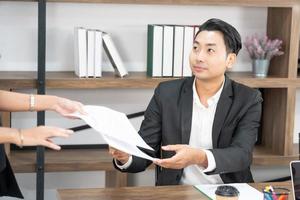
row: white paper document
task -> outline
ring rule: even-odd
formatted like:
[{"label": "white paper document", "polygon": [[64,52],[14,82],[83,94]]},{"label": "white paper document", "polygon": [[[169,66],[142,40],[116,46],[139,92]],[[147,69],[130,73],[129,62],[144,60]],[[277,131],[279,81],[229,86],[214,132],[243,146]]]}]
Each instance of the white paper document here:
[{"label": "white paper document", "polygon": [[86,105],[87,106],[82,107],[87,114],[84,115],[77,112],[69,115],[72,116],[77,117],[83,120],[94,129],[101,134],[105,141],[111,146],[115,148],[125,152],[131,155],[133,155],[153,161],[155,158],[151,157],[140,150],[137,146],[154,151],[141,137],[137,132],[130,122],[125,114],[108,108],[107,107]]},{"label": "white paper document", "polygon": [[[264,193],[260,192],[251,186],[245,183],[234,183],[230,184],[222,184],[223,185],[230,185],[236,187],[240,193],[239,195],[239,199],[244,200],[264,199],[263,198],[263,194]],[[219,185],[213,184],[206,184],[202,185],[195,185],[194,187],[196,188],[210,198],[210,199],[215,200],[216,198],[215,192],[218,186],[222,185],[220,184]]]}]

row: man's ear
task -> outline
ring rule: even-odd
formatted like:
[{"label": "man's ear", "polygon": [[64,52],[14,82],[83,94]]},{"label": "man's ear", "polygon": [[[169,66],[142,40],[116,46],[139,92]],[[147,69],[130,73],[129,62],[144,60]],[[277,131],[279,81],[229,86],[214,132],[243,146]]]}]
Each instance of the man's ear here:
[{"label": "man's ear", "polygon": [[236,61],[236,57],[237,57],[235,53],[229,53],[226,60],[226,67],[227,69],[231,69]]}]

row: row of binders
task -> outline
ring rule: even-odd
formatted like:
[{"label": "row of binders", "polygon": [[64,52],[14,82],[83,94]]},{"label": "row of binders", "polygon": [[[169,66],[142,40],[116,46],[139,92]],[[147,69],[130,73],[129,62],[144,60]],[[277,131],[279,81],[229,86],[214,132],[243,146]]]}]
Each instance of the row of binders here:
[{"label": "row of binders", "polygon": [[115,74],[121,77],[123,77],[128,74],[128,73],[125,67],[114,43],[111,37],[108,33],[99,30],[93,29],[88,29],[81,27],[76,27],[74,30],[74,47],[75,69],[75,74],[79,77],[92,77],[94,78],[102,76],[102,54],[103,48],[112,65],[115,71]]},{"label": "row of binders", "polygon": [[153,77],[182,77],[191,76],[192,74],[189,64],[189,55],[192,49],[195,35],[199,31],[199,26],[167,25],[153,24],[148,25],[147,52],[147,75]]}]

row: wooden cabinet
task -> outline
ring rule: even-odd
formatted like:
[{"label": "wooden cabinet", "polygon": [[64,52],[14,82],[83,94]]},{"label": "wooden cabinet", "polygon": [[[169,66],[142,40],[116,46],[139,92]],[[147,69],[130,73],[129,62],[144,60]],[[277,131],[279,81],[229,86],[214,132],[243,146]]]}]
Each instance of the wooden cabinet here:
[{"label": "wooden cabinet", "polygon": [[[298,56],[300,28],[300,1],[296,0],[270,0],[266,1],[262,0],[49,0],[49,2],[58,2],[65,3],[69,2],[86,3],[103,3],[126,4],[153,4],[199,5],[263,7],[267,7],[268,11],[267,22],[267,34],[272,38],[281,38],[283,41],[283,51],[285,52],[283,56],[275,57],[271,62],[270,67],[269,76],[265,78],[256,78],[252,77],[251,73],[244,73],[234,72],[228,73],[231,78],[250,87],[261,88],[263,92],[263,113],[261,133],[261,144],[257,145],[254,156],[254,164],[260,164],[265,165],[274,164],[282,164],[286,165],[291,159],[298,159],[298,145],[293,145],[294,122],[295,112],[296,89],[300,87],[300,80],[297,74],[297,64]],[[146,77],[146,73],[130,72],[130,76],[123,78],[116,78],[110,73],[104,73],[103,78],[97,79],[84,79],[75,77],[74,72],[48,72],[46,75],[46,87],[59,89],[90,88],[98,89],[101,88],[153,88],[161,81],[169,80],[169,78],[156,78]],[[0,88],[5,89],[36,88],[36,72],[0,72]]]}]

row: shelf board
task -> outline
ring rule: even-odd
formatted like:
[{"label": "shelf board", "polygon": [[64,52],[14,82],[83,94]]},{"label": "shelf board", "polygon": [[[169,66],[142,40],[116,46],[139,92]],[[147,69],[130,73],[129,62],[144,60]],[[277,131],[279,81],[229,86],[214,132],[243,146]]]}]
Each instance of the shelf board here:
[{"label": "shelf board", "polygon": [[[64,149],[60,151],[46,150],[45,153],[45,171],[48,172],[76,171],[98,171],[96,170],[110,171],[114,170],[112,163],[112,157],[108,154],[108,150],[100,149]],[[9,159],[11,163],[12,167],[16,173],[25,173],[34,172],[36,168],[36,152],[33,150],[20,150],[16,151],[11,151],[9,155]]]},{"label": "shelf board", "polygon": [[[47,149],[45,152],[45,172],[54,172],[77,171],[116,171],[112,163],[112,158],[109,154],[107,149],[64,149],[57,151]],[[35,172],[36,166],[36,150],[11,150],[9,156],[8,156],[12,167],[15,173],[28,173]],[[154,165],[151,166],[153,170]]]},{"label": "shelf board", "polygon": [[[46,88],[51,89],[90,89],[113,88],[117,89],[120,88],[136,89],[155,88],[160,82],[177,79],[172,77],[166,78],[159,78],[147,77],[145,72],[129,72],[128,76],[123,78],[117,77],[111,72],[104,72],[102,78],[79,78],[73,73],[75,72],[46,72]],[[281,88],[296,87],[300,87],[300,78],[290,79],[289,78],[275,77],[270,76],[265,78],[256,78],[249,72],[227,72],[229,77],[236,81],[254,88]],[[0,89],[28,89],[37,88],[37,72],[11,72],[5,71],[0,73]]]},{"label": "shelf board", "polygon": [[[63,149],[60,151],[45,150],[45,172],[79,171],[111,171],[115,170],[112,164],[112,157],[108,153],[108,149]],[[295,145],[295,153],[289,156],[277,155],[274,154],[264,147],[256,146],[254,151],[253,164],[256,165],[288,165],[291,160],[299,160],[298,145]],[[9,155],[9,159],[13,168],[15,173],[27,173],[34,172],[36,168],[36,152],[33,150],[18,150],[16,151],[12,150]],[[152,164],[151,169],[155,168]]]},{"label": "shelf board", "polygon": [[[155,88],[160,82],[175,79],[173,78],[157,78],[147,77],[145,72],[129,72],[129,75],[123,78],[117,77],[111,72],[104,72],[103,77],[99,78],[78,78],[74,72],[46,72],[46,88],[53,89],[85,89],[108,88]],[[29,89],[37,87],[37,72],[0,72],[0,83],[1,89]]]},{"label": "shelf board", "polygon": [[[270,0],[266,1],[260,0],[183,0],[129,0],[48,0],[48,2],[53,2],[76,3],[99,3],[122,4],[146,4],[169,5],[210,5],[233,6],[241,6],[262,7],[290,7],[298,3],[297,0]],[[37,0],[4,0],[7,1],[18,1],[37,2]]]},{"label": "shelf board", "polygon": [[290,155],[279,155],[272,153],[273,152],[269,149],[263,146],[255,146],[255,148],[253,154],[253,164],[256,165],[271,165],[269,166],[276,165],[281,165],[288,166],[291,160],[299,160],[299,146],[298,144],[294,144],[293,147],[293,153]]},{"label": "shelf board", "polygon": [[[260,78],[254,77],[252,73],[250,72],[227,72],[227,74],[229,77],[237,82],[241,83],[250,87],[257,88],[286,88],[292,85],[295,85],[294,81],[296,81],[294,79],[290,79],[281,77],[269,76],[264,78]],[[299,84],[300,87],[300,82],[298,82]]]}]

